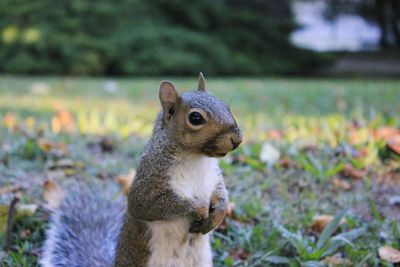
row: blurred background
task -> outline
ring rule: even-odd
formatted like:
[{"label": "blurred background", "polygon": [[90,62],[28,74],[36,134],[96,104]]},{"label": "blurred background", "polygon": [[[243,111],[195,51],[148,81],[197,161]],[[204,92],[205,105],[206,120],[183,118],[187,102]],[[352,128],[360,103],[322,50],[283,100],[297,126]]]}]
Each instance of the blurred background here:
[{"label": "blurred background", "polygon": [[394,266],[400,259],[400,0],[199,0],[195,1],[173,0],[0,0],[0,249],[0,266],[37,266],[48,218],[46,191],[50,180],[64,186],[76,182],[99,183],[118,191],[128,190],[142,149],[151,134],[153,122],[159,109],[158,88],[161,80],[172,80],[180,92],[196,88],[199,71],[205,74],[208,91],[228,103],[244,135],[244,143],[220,162],[230,194],[230,210],[228,218],[213,236],[215,266]]},{"label": "blurred background", "polygon": [[253,0],[204,0],[193,2],[178,0],[169,1],[163,0],[142,1],[134,0],[120,0],[113,2],[102,0],[94,2],[89,0],[53,1],[48,0],[32,1],[2,0],[0,15],[1,42],[0,47],[0,71],[4,73],[23,74],[96,75],[192,75],[200,70],[212,75],[255,75],[320,73],[325,71],[342,73],[355,72],[399,75],[399,55],[397,51],[400,46],[399,15],[399,4],[397,0],[309,0],[303,1],[291,0],[273,1]]}]

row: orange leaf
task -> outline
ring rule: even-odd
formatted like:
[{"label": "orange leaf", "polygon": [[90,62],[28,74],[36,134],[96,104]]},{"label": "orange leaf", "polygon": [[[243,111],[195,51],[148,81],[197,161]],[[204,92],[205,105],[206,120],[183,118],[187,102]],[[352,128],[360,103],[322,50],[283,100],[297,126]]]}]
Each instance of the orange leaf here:
[{"label": "orange leaf", "polygon": [[4,122],[6,126],[9,130],[13,130],[17,124],[17,121],[14,115],[10,113],[7,113],[4,118]]}]

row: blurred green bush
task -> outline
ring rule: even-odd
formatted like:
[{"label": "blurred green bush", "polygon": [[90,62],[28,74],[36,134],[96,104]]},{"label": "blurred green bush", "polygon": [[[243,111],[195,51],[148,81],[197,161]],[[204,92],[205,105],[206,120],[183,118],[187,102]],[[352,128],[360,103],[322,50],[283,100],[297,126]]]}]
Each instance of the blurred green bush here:
[{"label": "blurred green bush", "polygon": [[[322,62],[319,56],[311,52],[294,47],[288,40],[288,36],[294,25],[290,16],[280,16],[278,21],[271,10],[241,5],[241,1],[203,0],[199,1],[169,0],[150,0],[146,1],[134,0],[61,0],[57,1],[47,0],[2,0],[0,4],[0,71],[7,73],[34,74],[44,73],[63,74],[122,75],[192,74],[201,70],[209,74],[247,74],[256,75],[304,72]],[[275,4],[285,5],[290,9],[288,1],[273,0]]]}]

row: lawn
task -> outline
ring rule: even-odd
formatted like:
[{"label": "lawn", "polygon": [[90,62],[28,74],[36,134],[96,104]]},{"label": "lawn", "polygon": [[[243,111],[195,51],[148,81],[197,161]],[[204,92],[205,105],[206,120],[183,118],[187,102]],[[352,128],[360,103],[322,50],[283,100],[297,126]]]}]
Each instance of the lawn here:
[{"label": "lawn", "polygon": [[[400,80],[336,79],[232,78],[210,78],[207,82],[209,91],[227,101],[244,133],[244,145],[220,161],[230,194],[232,211],[224,223],[213,235],[215,266],[396,266],[385,254],[384,245],[400,250]],[[152,131],[152,123],[159,109],[158,96],[158,85],[164,78],[76,78],[0,76],[0,248],[0,266],[36,266],[47,222],[48,214],[42,198],[44,181],[50,179],[64,186],[77,181],[84,183],[96,181],[121,191],[117,180],[135,169],[141,150]],[[197,79],[167,77],[182,91],[193,89]],[[16,195],[19,199],[12,214],[12,224],[7,225],[10,203]]]}]

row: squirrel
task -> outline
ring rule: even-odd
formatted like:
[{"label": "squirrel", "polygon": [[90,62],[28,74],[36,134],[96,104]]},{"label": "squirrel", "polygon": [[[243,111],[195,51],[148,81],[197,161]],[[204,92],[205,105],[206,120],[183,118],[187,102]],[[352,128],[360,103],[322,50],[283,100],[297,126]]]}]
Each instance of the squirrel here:
[{"label": "squirrel", "polygon": [[237,148],[242,141],[242,134],[229,108],[225,103],[206,91],[204,76],[200,73],[197,90],[179,94],[172,82],[166,81],[161,82],[159,94],[162,109],[157,117],[151,138],[142,153],[137,167],[137,171],[129,192],[126,205],[119,200],[112,200],[97,196],[99,192],[73,192],[67,195],[60,207],[52,214],[40,262],[43,267],[69,266],[162,267],[213,267],[212,253],[210,242],[210,232],[221,224],[226,214],[228,201],[227,192],[218,162],[218,158]]}]

